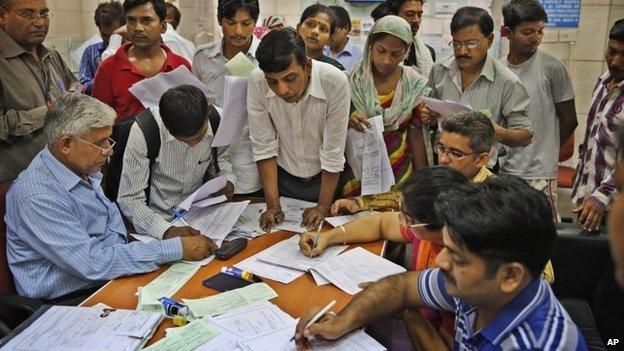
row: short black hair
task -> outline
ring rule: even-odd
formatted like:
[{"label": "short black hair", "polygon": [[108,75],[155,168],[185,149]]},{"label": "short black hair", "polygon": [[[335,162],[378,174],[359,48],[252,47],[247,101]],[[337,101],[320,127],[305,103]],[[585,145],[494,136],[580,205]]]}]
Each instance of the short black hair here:
[{"label": "short black hair", "polygon": [[305,66],[307,60],[305,44],[302,38],[294,28],[290,27],[286,27],[268,32],[262,39],[256,51],[256,58],[259,64],[259,68],[263,71],[269,73],[277,73],[285,70],[290,66],[293,59],[302,66]]},{"label": "short black hair", "polygon": [[392,14],[392,13],[388,7],[388,5],[386,2],[382,2],[374,8],[371,12],[371,17],[372,17],[374,21],[376,21],[385,16],[388,15]]},{"label": "short black hair", "polygon": [[125,0],[123,4],[123,8],[125,15],[134,8],[150,3],[153,5],[155,11],[161,22],[165,20],[166,14],[166,4],[164,0]]},{"label": "short black hair", "polygon": [[166,5],[167,9],[171,8],[174,12],[174,18],[175,24],[172,23],[172,25],[176,30],[179,25],[181,20],[181,13],[177,7],[171,3],[167,2]]},{"label": "short black hair", "polygon": [[459,30],[470,26],[477,25],[484,36],[487,36],[493,33],[494,26],[493,19],[487,11],[481,8],[476,7],[466,6],[458,9],[452,18],[450,26],[451,32],[453,34]]},{"label": "short black hair", "polygon": [[420,2],[423,6],[425,2],[425,0],[386,0],[387,7],[390,12],[395,15],[398,15],[402,6],[407,2],[411,1],[415,1]]},{"label": "short black hair", "polygon": [[340,6],[329,6],[329,8],[333,11],[336,23],[336,27],[342,29],[346,29],[351,32],[351,20],[348,11],[344,8]]},{"label": "short black hair", "polygon": [[96,9],[94,17],[95,24],[98,28],[103,27],[107,28],[111,26],[116,23],[122,25],[124,25],[126,22],[123,9],[121,5],[118,1],[109,1],[111,2],[100,3]]},{"label": "short black hair", "polygon": [[235,17],[237,11],[241,10],[249,12],[250,16],[254,19],[254,23],[258,21],[260,9],[258,0],[218,0],[217,13],[217,18],[220,23],[223,18],[231,19]]},{"label": "short black hair", "polygon": [[444,223],[453,241],[470,252],[484,259],[487,265],[487,275],[492,278],[502,263],[517,262],[522,263],[527,267],[533,278],[539,277],[553,252],[557,235],[553,221],[550,204],[545,195],[527,184],[524,180],[514,176],[501,176],[491,178],[482,183],[467,183],[445,192],[438,197],[435,204],[436,211]]},{"label": "short black hair", "polygon": [[621,42],[624,42],[624,18],[623,18],[616,21],[611,28],[609,34],[609,39],[614,40]]},{"label": "short black hair", "polygon": [[448,115],[441,121],[441,128],[442,132],[453,133],[458,134],[469,139],[469,143],[471,148],[474,153],[478,153],[489,152],[495,143],[495,130],[492,122],[484,113],[477,111],[467,111]]},{"label": "short black hair", "polygon": [[336,26],[336,17],[333,11],[328,7],[324,5],[318,3],[307,7],[303,12],[300,19],[299,24],[301,24],[308,18],[316,16],[319,13],[323,13],[327,14],[330,20],[330,35],[334,33]]},{"label": "short black hair", "polygon": [[199,88],[189,85],[181,85],[170,89],[165,92],[160,99],[159,104],[159,112],[164,125],[174,137],[188,137],[196,135],[202,129],[208,118],[208,113],[217,113],[215,109],[209,104],[205,95]]},{"label": "short black hair", "polygon": [[12,0],[0,0],[0,8],[2,8],[6,10],[10,10],[12,5]]},{"label": "short black hair", "polygon": [[399,186],[402,196],[402,210],[413,218],[417,220],[421,223],[428,223],[427,228],[435,230],[440,230],[443,226],[443,221],[440,220],[435,210],[434,204],[439,194],[469,181],[463,174],[456,170],[449,167],[441,166],[435,166],[417,170],[410,176],[406,182]]},{"label": "short black hair", "polygon": [[513,0],[503,6],[502,11],[505,26],[512,30],[516,29],[516,26],[524,22],[539,21],[548,22],[548,17],[545,10],[539,1],[535,0]]}]

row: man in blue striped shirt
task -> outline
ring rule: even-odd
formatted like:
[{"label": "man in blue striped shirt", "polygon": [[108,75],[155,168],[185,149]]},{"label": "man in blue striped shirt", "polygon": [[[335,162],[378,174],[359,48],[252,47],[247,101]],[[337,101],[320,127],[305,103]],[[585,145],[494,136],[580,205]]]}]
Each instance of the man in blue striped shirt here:
[{"label": "man in blue striped shirt", "polygon": [[17,291],[21,295],[36,298],[59,301],[68,296],[75,297],[77,292],[99,285],[108,280],[122,276],[153,271],[162,264],[182,259],[189,260],[200,260],[211,254],[215,247],[209,239],[201,235],[184,237],[148,243],[136,242],[128,243],[125,228],[118,208],[106,198],[100,185],[102,176],[99,171],[111,154],[114,142],[110,138],[116,114],[113,109],[93,98],[79,93],[67,93],[56,101],[52,109],[47,113],[43,130],[48,143],[13,184],[7,195],[7,212],[5,218],[7,226],[7,255]]},{"label": "man in blue striped shirt", "polygon": [[468,183],[439,195],[436,201],[436,210],[444,221],[443,236],[444,248],[435,260],[439,268],[390,276],[374,283],[359,294],[337,315],[329,315],[305,329],[306,325],[318,309],[301,318],[296,331],[298,350],[308,347],[307,337],[319,335],[327,339],[336,339],[355,329],[370,323],[392,317],[407,309],[414,310],[422,306],[456,313],[453,350],[586,350],[584,338],[540,274],[554,249],[556,237],[550,206],[545,196],[517,177],[505,176],[490,179],[480,184]]}]

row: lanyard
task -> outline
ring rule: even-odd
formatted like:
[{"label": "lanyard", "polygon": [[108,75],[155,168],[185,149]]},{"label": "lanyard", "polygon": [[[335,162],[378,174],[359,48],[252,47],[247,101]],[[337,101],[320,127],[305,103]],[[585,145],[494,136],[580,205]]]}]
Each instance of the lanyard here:
[{"label": "lanyard", "polygon": [[42,58],[42,63],[41,67],[44,75],[44,82],[41,81],[31,65],[28,61],[24,56],[20,56],[20,58],[35,79],[43,95],[46,102],[50,101],[50,75],[45,68]]}]

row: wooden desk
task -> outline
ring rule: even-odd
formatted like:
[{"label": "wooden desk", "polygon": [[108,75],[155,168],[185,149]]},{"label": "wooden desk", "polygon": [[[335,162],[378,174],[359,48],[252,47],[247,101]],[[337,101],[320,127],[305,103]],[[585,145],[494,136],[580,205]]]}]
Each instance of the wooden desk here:
[{"label": "wooden desk", "polygon": [[[337,302],[334,311],[340,311],[353,297],[332,285],[317,286],[310,274],[304,274],[289,284],[285,284],[267,279],[263,280],[276,291],[279,296],[271,301],[293,317],[298,318],[312,307],[325,305],[334,298]],[[288,238],[295,234],[282,231],[261,236],[250,241],[245,250],[226,261],[215,260],[203,267],[172,297],[177,300],[184,298],[195,299],[217,294],[220,292],[202,285],[202,281],[219,272],[222,266],[231,266],[251,256],[280,241]],[[98,303],[103,303],[114,308],[127,309],[136,309],[139,300],[135,294],[139,286],[144,286],[154,279],[169,267],[165,266],[153,272],[141,275],[119,278],[110,282],[82,303],[81,306],[92,306]],[[174,327],[170,319],[165,319],[147,345],[149,345],[165,336],[165,328]],[[376,254],[381,255],[385,246],[383,241],[358,245]]]}]

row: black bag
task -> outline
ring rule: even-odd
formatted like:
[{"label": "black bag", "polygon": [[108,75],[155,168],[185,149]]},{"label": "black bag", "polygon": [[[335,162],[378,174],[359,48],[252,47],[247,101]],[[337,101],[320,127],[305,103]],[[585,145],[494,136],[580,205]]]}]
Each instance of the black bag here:
[{"label": "black bag", "polygon": [[[144,136],[147,148],[147,156],[149,160],[149,176],[147,186],[145,190],[146,201],[149,206],[149,189],[151,182],[152,167],[159,153],[161,144],[160,140],[159,127],[150,110],[146,109],[137,116],[126,118],[113,126],[112,138],[117,142],[114,146],[114,152],[103,172],[104,173],[102,183],[105,195],[114,203],[117,199],[120,180],[123,167],[123,157],[132,125],[137,123]],[[208,116],[213,135],[216,135],[220,120],[220,116],[211,104],[209,107]],[[210,177],[211,170],[216,176],[220,171],[218,164],[218,150],[214,146],[211,150],[214,169],[208,168],[204,177],[203,182],[207,181]]]}]

